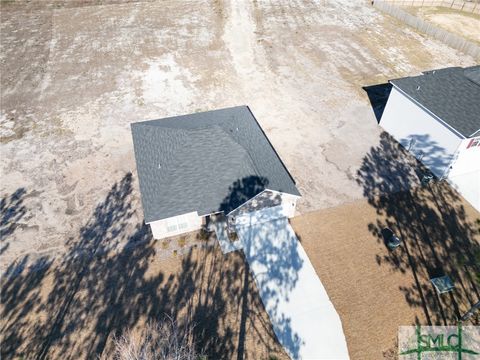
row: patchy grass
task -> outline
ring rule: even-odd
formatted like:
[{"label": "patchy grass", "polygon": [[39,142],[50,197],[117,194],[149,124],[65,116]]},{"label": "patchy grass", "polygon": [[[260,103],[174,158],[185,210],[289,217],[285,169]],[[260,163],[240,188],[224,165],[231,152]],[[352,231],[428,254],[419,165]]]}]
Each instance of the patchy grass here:
[{"label": "patchy grass", "polygon": [[[351,358],[364,359],[395,358],[397,327],[403,325],[411,325],[416,323],[437,325],[454,324],[479,298],[480,281],[479,274],[480,229],[478,225],[480,214],[444,183],[425,188],[418,188],[387,196],[358,201],[330,209],[310,213],[293,219],[292,224],[341,318]],[[439,273],[450,275],[457,288],[451,293],[438,295],[429,280]],[[381,239],[380,230],[388,225],[403,239],[403,244],[394,251],[389,251]],[[478,326],[480,320],[479,315],[469,320]]]},{"label": "patchy grass", "polygon": [[180,248],[184,248],[186,246],[187,242],[187,237],[185,236],[181,236],[178,240],[178,244]]},{"label": "patchy grass", "polygon": [[170,242],[169,240],[162,240],[161,244],[162,248],[163,249],[165,250],[169,248]]}]

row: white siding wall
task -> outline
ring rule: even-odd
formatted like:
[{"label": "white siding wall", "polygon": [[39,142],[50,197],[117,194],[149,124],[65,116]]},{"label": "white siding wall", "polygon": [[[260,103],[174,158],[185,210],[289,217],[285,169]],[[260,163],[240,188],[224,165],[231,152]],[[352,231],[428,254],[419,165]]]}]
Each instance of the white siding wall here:
[{"label": "white siding wall", "polygon": [[[160,239],[185,233],[201,229],[205,217],[199,216],[197,212],[189,213],[148,223],[151,228],[154,239]],[[266,210],[265,214],[271,214],[272,218],[277,218],[281,215],[282,216],[293,217],[295,214],[296,202],[299,197],[292,195],[278,192],[274,192],[275,194],[279,194],[282,199],[281,205],[275,210],[270,211]]]},{"label": "white siding wall", "polygon": [[283,210],[285,214],[288,218],[294,217],[295,216],[296,204],[298,198],[299,197],[288,194],[282,194],[282,204]]},{"label": "white siding wall", "polygon": [[411,153],[432,171],[437,177],[442,177],[450,165],[452,158],[463,139],[462,137],[458,135],[404,95],[394,87],[393,87],[380,122],[380,125],[407,149],[410,149]]},{"label": "white siding wall", "polygon": [[203,221],[203,217],[198,216],[197,212],[193,212],[165,219],[164,219],[149,223],[152,231],[153,237],[156,239],[160,239],[193,231],[198,230],[201,228]]},{"label": "white siding wall", "polygon": [[[265,190],[272,193],[276,196],[281,196],[281,203],[280,205],[263,208],[259,208],[259,210],[243,213],[235,218],[235,226],[252,225],[259,222],[265,222],[285,217],[291,218],[295,215],[296,203],[298,197],[293,195],[270,190]],[[258,201],[259,197],[254,197],[245,204],[245,205],[254,199]]]},{"label": "white siding wall", "polygon": [[454,161],[448,175],[448,180],[466,200],[470,202],[474,208],[480,211],[480,136],[472,139],[465,139],[461,144],[458,150],[458,155]]}]

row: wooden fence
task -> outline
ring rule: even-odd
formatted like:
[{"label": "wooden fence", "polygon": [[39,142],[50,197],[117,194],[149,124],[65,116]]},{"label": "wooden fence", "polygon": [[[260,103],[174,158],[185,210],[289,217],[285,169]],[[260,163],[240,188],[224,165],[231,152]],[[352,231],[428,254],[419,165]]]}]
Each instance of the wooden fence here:
[{"label": "wooden fence", "polygon": [[376,0],[373,5],[380,10],[394,17],[419,31],[445,43],[451,47],[461,51],[478,59],[480,59],[480,46],[473,42],[467,40],[460,36],[435,26],[430,23],[411,14],[387,1],[382,1]]},{"label": "wooden fence", "polygon": [[449,8],[462,11],[471,13],[480,14],[480,0],[472,0],[468,1],[462,0],[382,0],[385,2],[393,4],[399,6],[412,6],[416,7],[425,6],[436,6]]}]

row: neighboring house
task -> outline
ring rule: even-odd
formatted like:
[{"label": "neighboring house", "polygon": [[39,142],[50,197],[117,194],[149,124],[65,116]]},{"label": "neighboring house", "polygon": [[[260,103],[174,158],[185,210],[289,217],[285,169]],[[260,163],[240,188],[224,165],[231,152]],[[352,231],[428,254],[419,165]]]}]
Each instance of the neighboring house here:
[{"label": "neighboring house", "polygon": [[[213,214],[224,213],[230,223],[246,217],[237,215],[248,213],[254,220],[256,211],[270,207],[277,210],[271,212],[272,216],[283,216],[292,217],[295,212],[296,201],[300,196],[294,181],[247,106],[243,106],[131,124],[132,133],[145,221],[151,228],[154,238],[159,239],[200,229],[206,222],[208,217]],[[262,211],[262,217],[267,212]]]},{"label": "neighboring house", "polygon": [[427,167],[438,178],[447,180],[480,212],[480,65],[467,68],[454,67],[424,72],[423,75],[391,80],[392,89],[379,124]]}]

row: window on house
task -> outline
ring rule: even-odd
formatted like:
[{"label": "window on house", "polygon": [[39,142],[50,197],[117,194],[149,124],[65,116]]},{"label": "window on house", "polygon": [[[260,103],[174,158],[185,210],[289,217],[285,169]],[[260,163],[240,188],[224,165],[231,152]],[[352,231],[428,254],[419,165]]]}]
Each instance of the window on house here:
[{"label": "window on house", "polygon": [[188,222],[186,217],[184,216],[180,216],[172,219],[167,220],[166,226],[167,232],[174,232],[180,230],[184,230],[188,228]]},{"label": "window on house", "polygon": [[169,224],[167,221],[167,232],[173,232],[177,230],[178,229],[178,225],[176,223],[174,224]]},{"label": "window on house", "polygon": [[178,229],[181,230],[189,228],[188,227],[188,223],[186,222],[182,222],[184,223],[179,223],[178,225]]}]

